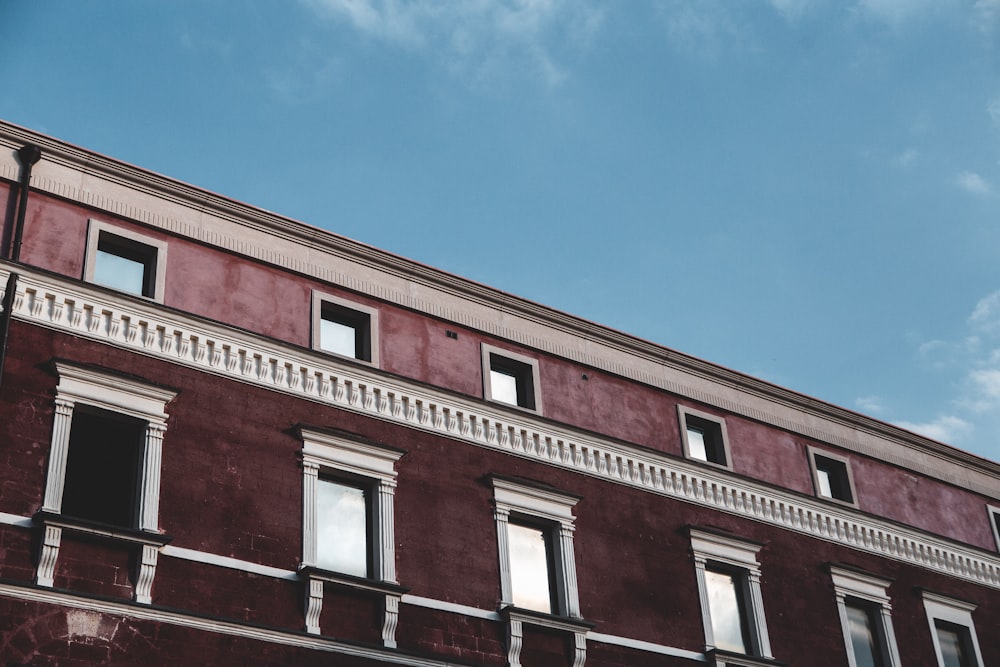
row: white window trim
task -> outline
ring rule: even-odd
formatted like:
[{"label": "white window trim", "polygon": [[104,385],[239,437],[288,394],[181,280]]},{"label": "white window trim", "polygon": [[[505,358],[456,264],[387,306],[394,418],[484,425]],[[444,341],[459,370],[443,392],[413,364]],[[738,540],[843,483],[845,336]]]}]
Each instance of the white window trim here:
[{"label": "white window trim", "polygon": [[[334,295],[314,290],[312,294],[311,339],[311,345],[314,350],[337,357],[350,359],[379,368],[379,313],[378,309]],[[321,347],[321,331],[322,307],[324,302],[333,304],[339,307],[357,312],[368,316],[369,320],[368,340],[370,345],[370,360],[342,355]]]},{"label": "white window trim", "polygon": [[[159,534],[158,519],[162,442],[166,427],[166,404],[176,396],[177,392],[130,378],[105,373],[100,370],[57,360],[54,365],[59,378],[56,389],[55,414],[42,512],[61,514],[73,414],[76,404],[86,405],[134,417],[146,422],[140,478],[138,527],[140,531]],[[63,527],[48,524],[42,542],[42,549],[36,573],[36,583],[41,586],[52,587]],[[142,550],[135,592],[136,602],[149,604],[158,548],[155,544],[144,544]]]},{"label": "white window trim", "polygon": [[763,546],[694,528],[690,528],[691,549],[694,557],[701,610],[707,650],[716,649],[709,604],[705,574],[706,567],[711,570],[710,564],[715,563],[739,569],[745,573],[748,596],[744,612],[749,615],[747,622],[750,637],[748,637],[752,654],[757,657],[773,658],[770,645],[763,605],[760,583],[761,569],[756,555]]},{"label": "white window trim", "polygon": [[[814,487],[815,497],[849,507],[858,508],[858,496],[855,488],[850,458],[811,446],[807,446],[810,469]],[[848,501],[836,497],[821,495],[820,490],[820,485],[816,460],[816,456],[819,456],[842,463],[846,471],[848,485],[852,500]]]},{"label": "white window trim", "polygon": [[1000,551],[1000,527],[998,527],[998,521],[1000,521],[1000,507],[998,507],[987,505],[987,509],[989,521],[998,551]]},{"label": "white window trim", "polygon": [[160,303],[164,300],[168,242],[164,241],[131,230],[94,219],[89,219],[84,269],[84,278],[86,282],[94,283],[94,275],[96,264],[96,254],[98,249],[100,233],[103,232],[149,246],[156,250],[154,286],[154,294],[150,297],[142,295],[135,295]]},{"label": "white window trim", "polygon": [[[684,457],[689,460],[727,470],[732,470],[732,458],[729,440],[725,421],[723,418],[678,404],[677,409]],[[700,459],[692,456],[689,442],[687,420],[689,416],[697,418],[717,425],[720,433],[725,460],[725,464]]]},{"label": "white window trim", "polygon": [[495,511],[501,581],[501,608],[514,606],[513,599],[508,540],[508,525],[511,518],[541,519],[558,526],[558,539],[554,540],[555,582],[559,607],[557,615],[580,619],[579,594],[575,566],[575,553],[573,544],[574,520],[572,510],[579,498],[541,487],[522,484],[498,477],[492,477]]},{"label": "white window trim", "polygon": [[975,660],[974,667],[980,667],[984,665],[975,626],[972,615],[977,605],[947,597],[928,591],[921,591],[932,640],[938,665],[944,667],[944,662],[937,632],[935,621],[940,620],[956,625],[965,627],[968,631],[974,655],[969,657]]},{"label": "white window trim", "polygon": [[[542,414],[542,400],[540,384],[539,364],[538,359],[504,349],[485,343],[481,343],[481,354],[484,398],[488,401],[501,405],[532,413]],[[516,405],[493,398],[492,382],[490,374],[491,368],[490,354],[493,354],[529,366],[531,371],[531,378],[534,404],[533,408]]]},{"label": "white window trim", "polygon": [[877,629],[880,634],[879,639],[884,641],[888,659],[886,667],[900,667],[900,659],[891,617],[891,604],[887,592],[891,581],[852,569],[848,569],[831,565],[829,568],[835,591],[837,605],[847,651],[849,667],[857,667],[854,654],[847,612],[848,598],[857,599],[878,607],[878,617],[881,627]]}]

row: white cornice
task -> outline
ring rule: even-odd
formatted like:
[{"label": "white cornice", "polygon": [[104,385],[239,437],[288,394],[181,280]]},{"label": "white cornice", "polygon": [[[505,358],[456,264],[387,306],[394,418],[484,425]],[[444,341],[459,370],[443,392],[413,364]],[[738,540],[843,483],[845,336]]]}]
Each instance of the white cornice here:
[{"label": "white cornice", "polygon": [[[760,522],[991,587],[1000,589],[1000,557],[921,531],[742,478],[720,470],[709,470],[690,462],[608,440],[497,405],[441,391],[380,372],[173,311],[140,299],[134,299],[83,283],[22,270],[11,310],[16,319],[245,383],[513,455]],[[5,271],[0,270],[0,286],[6,283]]]},{"label": "white cornice", "polygon": [[20,172],[14,151],[28,141],[42,147],[42,159],[34,168],[31,184],[34,189],[305,275],[609,372],[741,415],[995,497],[1000,465],[898,428],[739,373],[356,242],[59,141],[0,120],[0,155],[0,178],[15,180]]}]

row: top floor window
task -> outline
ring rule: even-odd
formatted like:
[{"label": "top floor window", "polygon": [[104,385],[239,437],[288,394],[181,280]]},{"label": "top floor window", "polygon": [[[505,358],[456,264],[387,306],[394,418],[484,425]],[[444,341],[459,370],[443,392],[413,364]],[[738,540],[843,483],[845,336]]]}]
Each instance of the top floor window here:
[{"label": "top floor window", "polygon": [[312,344],[315,349],[378,365],[378,313],[376,309],[331,295],[314,292],[312,305],[313,311]]},{"label": "top floor window", "polygon": [[85,280],[121,291],[156,300],[162,301],[164,288],[167,244],[151,237],[91,219],[88,232],[87,253],[85,260],[84,276]]},{"label": "top floor window", "polygon": [[484,385],[484,397],[489,400],[514,406],[541,413],[541,399],[537,359],[491,346],[483,343],[482,348],[482,361]]},{"label": "top floor window", "polygon": [[720,466],[724,468],[732,469],[729,444],[725,421],[721,418],[680,405],[678,405],[678,412],[683,450],[686,457]]},{"label": "top floor window", "polygon": [[857,502],[849,460],[845,457],[808,447],[809,457],[816,494],[821,497],[856,507]]}]

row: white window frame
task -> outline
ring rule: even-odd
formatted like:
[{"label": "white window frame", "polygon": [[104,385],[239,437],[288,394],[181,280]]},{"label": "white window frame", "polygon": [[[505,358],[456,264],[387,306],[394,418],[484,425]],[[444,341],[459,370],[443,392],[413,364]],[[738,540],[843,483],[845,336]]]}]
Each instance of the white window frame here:
[{"label": "white window frame", "polygon": [[[300,567],[307,582],[305,605],[306,631],[313,634],[321,634],[320,617],[324,599],[324,586],[328,582],[381,595],[384,599],[382,638],[385,647],[396,647],[395,633],[401,596],[403,591],[396,580],[394,522],[394,493],[396,486],[395,464],[404,455],[403,451],[373,444],[336,433],[299,426],[299,434],[303,442],[302,456],[303,478],[303,553]],[[373,528],[370,545],[372,565],[371,577],[364,578],[324,571],[316,565],[318,548],[317,483],[321,473],[346,475],[371,481],[372,487],[370,509]]]},{"label": "white window frame", "polygon": [[373,531],[371,548],[372,570],[370,578],[383,582],[396,583],[394,540],[394,493],[396,486],[395,464],[403,455],[402,451],[378,446],[335,434],[303,427],[299,429],[303,444],[302,454],[303,468],[303,566],[316,567],[318,551],[317,482],[321,473],[331,474],[334,478],[339,473],[362,478],[372,484],[371,506]]},{"label": "white window frame", "polygon": [[[732,470],[732,455],[725,420],[720,417],[678,404],[678,419],[684,457],[690,460],[728,470]],[[725,464],[709,460],[705,460],[692,456],[688,433],[688,420],[689,416],[711,424],[717,431],[725,459]]]},{"label": "white window frame", "polygon": [[741,611],[747,615],[748,641],[752,652],[748,654],[756,657],[773,658],[770,645],[760,585],[761,570],[757,557],[762,545],[691,527],[689,531],[695,567],[707,652],[716,649],[705,574],[706,569],[711,570],[713,565],[736,570],[745,578],[746,608]]},{"label": "white window frame", "polygon": [[[854,482],[850,458],[811,446],[807,446],[810,469],[816,497],[848,507],[858,508],[858,497]],[[840,463],[844,466],[846,477],[846,482],[851,497],[850,501],[835,497],[822,494],[819,478],[819,473],[816,460],[817,456],[822,457]]]},{"label": "white window frame", "polygon": [[491,479],[494,491],[494,515],[497,531],[501,586],[501,608],[514,606],[509,552],[508,527],[510,521],[521,519],[530,522],[541,522],[551,524],[555,533],[552,540],[555,579],[552,583],[556,592],[557,608],[552,615],[580,619],[579,594],[575,566],[575,555],[573,543],[574,523],[573,508],[580,498],[550,489],[516,482],[493,475]]},{"label": "white window frame", "polygon": [[885,645],[875,648],[884,650],[886,667],[900,667],[900,659],[891,617],[891,604],[887,591],[892,581],[856,570],[830,565],[829,569],[834,587],[837,605],[847,651],[849,667],[857,667],[855,659],[847,612],[847,608],[851,600],[857,600],[866,605],[877,609],[876,620],[879,624],[879,628],[874,628],[880,642]]},{"label": "white window frame", "polygon": [[[312,294],[311,339],[311,345],[314,350],[334,356],[353,360],[379,368],[379,312],[376,308],[330,294],[314,290]],[[367,337],[369,344],[369,359],[365,359],[355,356],[342,355],[330,350],[324,349],[321,345],[322,341],[321,332],[322,312],[324,303],[329,303],[337,307],[354,312],[361,316],[368,318],[369,329],[367,333]]]},{"label": "white window frame", "polygon": [[972,615],[977,605],[923,590],[921,591],[932,640],[938,665],[944,667],[944,662],[940,645],[935,621],[939,620],[965,628],[968,633],[973,655],[969,657],[974,660],[974,667],[983,667],[984,664]]},{"label": "white window frame", "polygon": [[[176,396],[177,392],[131,378],[64,361],[55,361],[54,366],[59,379],[56,389],[55,414],[42,512],[54,515],[61,515],[73,413],[76,405],[85,405],[136,418],[146,423],[139,476],[138,531],[159,535],[158,516],[163,435],[166,430],[166,405]],[[52,522],[46,526],[36,576],[36,584],[52,587],[63,527]],[[143,545],[135,593],[136,602],[149,604],[153,575],[156,563],[157,545],[151,542]],[[115,536],[126,538],[127,531],[113,531]]]},{"label": "white window frame", "polygon": [[168,242],[164,241],[131,230],[94,219],[89,219],[84,268],[84,281],[95,284],[94,277],[96,266],[96,258],[101,232],[148,246],[155,250],[154,295],[148,296],[140,294],[134,295],[160,303],[164,300]]},{"label": "white window frame", "polygon": [[[504,349],[485,343],[481,343],[481,354],[484,398],[488,401],[501,405],[532,413],[542,414],[542,400],[540,384],[539,364],[537,359],[526,355]],[[491,355],[495,355],[529,367],[531,376],[532,396],[534,405],[530,407],[514,404],[494,398],[491,376],[492,365],[491,360]]]},{"label": "white window frame", "polygon": [[987,505],[987,510],[990,524],[998,551],[1000,551],[1000,507],[998,507]]}]

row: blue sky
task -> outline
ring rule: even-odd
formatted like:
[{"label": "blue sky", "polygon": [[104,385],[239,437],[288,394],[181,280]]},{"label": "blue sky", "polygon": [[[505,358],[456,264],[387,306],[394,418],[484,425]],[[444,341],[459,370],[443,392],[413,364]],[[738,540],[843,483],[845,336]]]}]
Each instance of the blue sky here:
[{"label": "blue sky", "polygon": [[994,460],[1000,459],[1000,0],[742,0],[594,2],[590,0],[310,0],[275,2],[113,0],[29,2],[0,0],[0,117],[120,159],[353,238],[942,440]]}]

